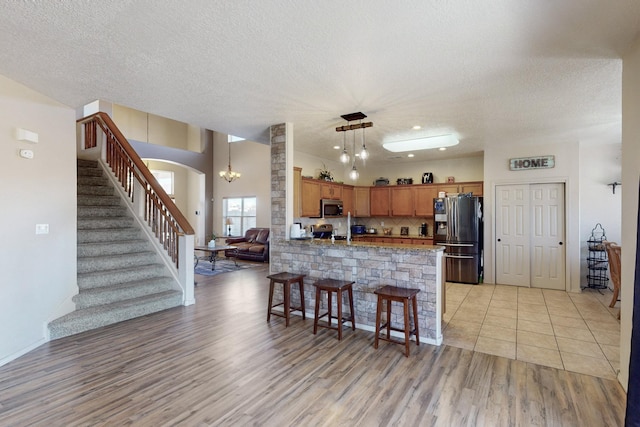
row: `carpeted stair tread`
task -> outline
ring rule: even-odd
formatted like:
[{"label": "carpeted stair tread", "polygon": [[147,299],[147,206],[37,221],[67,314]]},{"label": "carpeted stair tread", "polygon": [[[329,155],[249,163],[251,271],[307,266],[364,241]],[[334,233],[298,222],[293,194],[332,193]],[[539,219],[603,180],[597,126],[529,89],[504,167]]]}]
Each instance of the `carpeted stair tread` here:
[{"label": "carpeted stair tread", "polygon": [[129,240],[133,238],[141,238],[143,235],[142,231],[135,227],[124,228],[109,230],[110,229],[87,230],[78,229],[77,238],[78,243],[107,242],[111,242]]},{"label": "carpeted stair tread", "polygon": [[82,195],[78,194],[77,199],[78,206],[122,206],[120,197],[116,195],[98,195],[88,194]]},{"label": "carpeted stair tread", "polygon": [[84,159],[78,158],[77,161],[77,165],[78,167],[95,168],[99,169],[98,166],[98,161],[96,160]]},{"label": "carpeted stair tread", "polygon": [[56,339],[127,320],[181,305],[182,301],[182,292],[172,290],[109,304],[76,310],[49,323],[50,338]]},{"label": "carpeted stair tread", "polygon": [[136,298],[169,290],[172,290],[173,279],[169,277],[155,277],[142,280],[118,284],[112,286],[82,290],[73,298],[77,309],[82,309],[93,306],[109,304],[120,301]]},{"label": "carpeted stair tread", "polygon": [[84,167],[78,166],[77,171],[77,176],[80,177],[100,177],[104,176],[102,170],[96,167]]},{"label": "carpeted stair tread", "polygon": [[124,215],[126,216],[104,216],[88,218],[77,218],[77,226],[78,230],[86,230],[109,229],[117,229],[125,227],[130,227],[134,222],[134,218]]},{"label": "carpeted stair tread", "polygon": [[115,195],[115,190],[110,186],[78,186],[77,191],[77,195]]},{"label": "carpeted stair tread", "polygon": [[148,251],[144,252],[130,253],[88,257],[79,258],[77,261],[77,273],[85,273],[93,271],[100,271],[115,270],[114,272],[122,268],[138,267],[143,265],[158,264],[158,255],[154,252]]},{"label": "carpeted stair tread", "polygon": [[115,271],[105,270],[107,271],[96,271],[78,274],[77,281],[78,288],[81,290],[113,285],[152,278],[165,277],[166,275],[162,264],[149,264],[128,268],[122,268]]},{"label": "carpeted stair tread", "polygon": [[79,205],[77,208],[77,214],[79,219],[91,218],[100,217],[117,217],[128,216],[127,210],[124,206],[118,205],[113,206],[91,205]]},{"label": "carpeted stair tread", "polygon": [[103,176],[77,176],[77,184],[78,188],[85,187],[97,186],[104,187],[110,187],[111,184],[108,178]]},{"label": "carpeted stair tread", "polygon": [[77,254],[78,258],[119,254],[135,253],[143,251],[150,251],[151,245],[147,240],[141,239],[129,239],[120,241],[112,242],[79,243],[77,247]]}]

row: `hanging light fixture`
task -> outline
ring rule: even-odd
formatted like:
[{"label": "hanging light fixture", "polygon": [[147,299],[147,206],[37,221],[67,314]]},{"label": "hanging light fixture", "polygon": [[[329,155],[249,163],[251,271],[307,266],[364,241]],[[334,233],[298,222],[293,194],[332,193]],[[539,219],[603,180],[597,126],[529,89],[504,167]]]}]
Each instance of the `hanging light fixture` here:
[{"label": "hanging light fixture", "polygon": [[[351,157],[346,148],[346,132],[353,131],[352,155],[353,160],[351,164],[351,170],[349,174],[350,179],[357,180],[359,175],[356,165],[356,157],[359,157],[363,162],[369,158],[369,152],[366,147],[365,138],[365,128],[374,126],[372,122],[367,122],[363,123],[362,120],[368,116],[360,112],[342,115],[341,117],[349,123],[347,125],[335,128],[337,132],[344,132],[343,137],[343,150],[340,156],[340,161],[344,164],[349,164]],[[356,129],[362,129],[361,141],[362,149],[356,154],[355,133]],[[356,124],[349,124],[353,121],[360,121]]]},{"label": "hanging light fixture", "polygon": [[368,159],[369,155],[369,153],[366,147],[365,142],[365,128],[362,128],[362,148],[360,152],[360,159],[364,161]]},{"label": "hanging light fixture", "polygon": [[350,160],[350,157],[346,149],[346,133],[343,133],[343,150],[341,156],[340,154],[340,159],[341,163],[346,164],[348,164]]},{"label": "hanging light fixture", "polygon": [[[358,179],[359,178],[359,174],[356,168],[356,161],[355,163],[356,157],[354,153],[353,165],[352,163],[352,169],[349,174],[350,179],[354,181]],[[355,154],[355,131],[353,135],[353,140],[352,149]]]},{"label": "hanging light fixture", "polygon": [[226,171],[224,170],[219,172],[220,177],[225,179],[226,181],[230,183],[236,179],[240,178],[241,174],[237,172],[232,171],[231,164],[231,159],[230,148],[231,144],[232,143],[228,142],[228,150],[229,154],[228,161],[228,167]]}]

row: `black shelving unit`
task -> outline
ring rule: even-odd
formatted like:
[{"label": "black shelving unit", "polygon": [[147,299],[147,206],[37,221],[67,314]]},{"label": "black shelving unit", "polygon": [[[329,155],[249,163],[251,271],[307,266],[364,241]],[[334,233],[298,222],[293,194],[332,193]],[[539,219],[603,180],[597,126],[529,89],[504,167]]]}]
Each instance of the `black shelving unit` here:
[{"label": "black shelving unit", "polygon": [[587,240],[588,250],[587,265],[588,269],[587,280],[587,287],[595,289],[604,289],[608,288],[608,259],[605,245],[606,237],[605,231],[599,222],[594,228],[588,241]]}]

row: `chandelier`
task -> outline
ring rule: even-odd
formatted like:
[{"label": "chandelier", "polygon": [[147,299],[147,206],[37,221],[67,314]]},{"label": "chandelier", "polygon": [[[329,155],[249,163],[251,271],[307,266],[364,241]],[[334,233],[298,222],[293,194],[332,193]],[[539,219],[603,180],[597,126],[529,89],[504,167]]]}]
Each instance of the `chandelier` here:
[{"label": "chandelier", "polygon": [[[366,161],[369,157],[369,153],[366,147],[365,140],[365,128],[374,126],[372,122],[367,122],[363,123],[362,120],[368,116],[360,112],[342,115],[341,117],[349,123],[347,125],[335,128],[337,132],[343,132],[343,150],[340,156],[340,162],[346,165],[350,163],[351,157],[348,152],[346,146],[346,133],[349,131],[353,131],[352,153],[353,159],[351,163],[352,167],[348,177],[353,180],[357,180],[359,176],[356,166],[356,157],[359,157],[362,161]],[[361,148],[358,154],[356,151],[356,129],[362,129],[361,136]],[[356,124],[349,124],[353,121],[360,121]]]},{"label": "chandelier", "polygon": [[228,142],[228,147],[229,147],[228,151],[229,153],[228,162],[228,166],[227,170],[220,171],[219,174],[220,177],[225,179],[226,181],[230,183],[236,179],[240,178],[241,174],[238,172],[234,172],[231,167],[231,157],[230,150],[231,142]]}]

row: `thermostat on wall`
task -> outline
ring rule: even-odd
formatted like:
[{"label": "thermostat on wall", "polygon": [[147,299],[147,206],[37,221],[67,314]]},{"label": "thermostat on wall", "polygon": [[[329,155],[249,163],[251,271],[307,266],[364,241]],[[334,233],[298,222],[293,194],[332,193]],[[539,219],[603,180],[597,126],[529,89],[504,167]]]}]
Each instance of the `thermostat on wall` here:
[{"label": "thermostat on wall", "polygon": [[25,149],[20,149],[19,153],[20,157],[27,159],[32,159],[34,158],[34,154],[33,150]]}]

